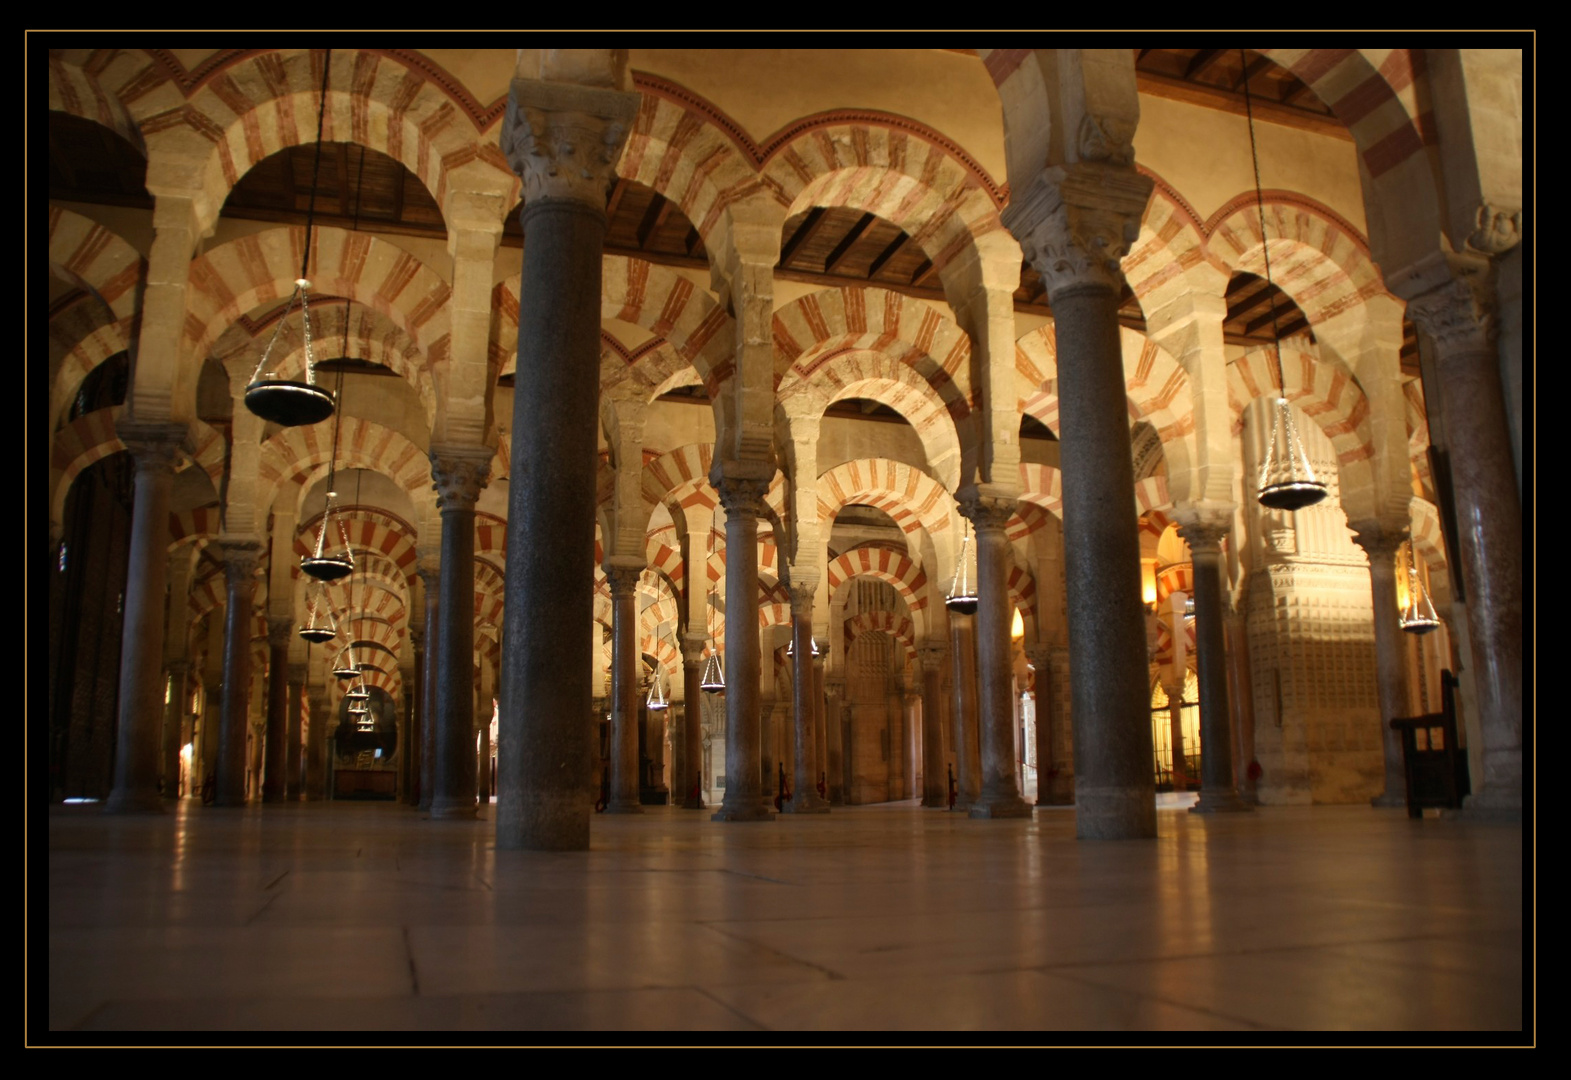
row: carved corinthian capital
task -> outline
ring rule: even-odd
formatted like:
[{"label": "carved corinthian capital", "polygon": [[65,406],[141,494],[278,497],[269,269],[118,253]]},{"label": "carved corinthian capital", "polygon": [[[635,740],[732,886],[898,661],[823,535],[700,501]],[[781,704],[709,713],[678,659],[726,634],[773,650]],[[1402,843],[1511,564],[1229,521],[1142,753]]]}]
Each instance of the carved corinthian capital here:
[{"label": "carved corinthian capital", "polygon": [[1027,190],[1013,197],[1002,215],[1006,225],[1021,244],[1025,259],[1043,276],[1049,296],[1065,288],[1082,285],[1120,291],[1123,281],[1120,261],[1138,235],[1139,226],[1154,183],[1130,167],[1109,161],[1085,161],[1072,166],[1047,168]]},{"label": "carved corinthian capital", "polygon": [[769,481],[737,478],[723,478],[718,487],[719,499],[728,517],[744,515],[754,517],[765,516],[765,498],[769,485]]},{"label": "carved corinthian capital", "polygon": [[1493,283],[1486,266],[1457,263],[1455,276],[1409,300],[1407,313],[1416,325],[1433,339],[1438,347],[1445,350],[1460,347],[1490,348],[1497,332]]},{"label": "carved corinthian capital", "polygon": [[972,494],[963,496],[959,504],[959,512],[971,521],[978,533],[991,530],[1003,531],[1016,511],[1016,500],[1012,499]]},{"label": "carved corinthian capital", "polygon": [[444,447],[432,446],[431,453],[433,488],[438,492],[438,505],[441,510],[472,510],[489,477],[492,451],[484,447]]},{"label": "carved corinthian capital", "polygon": [[522,178],[526,205],[543,200],[569,200],[604,210],[607,185],[640,104],[640,95],[607,89],[530,79],[516,79],[512,82],[500,144],[512,168]]}]

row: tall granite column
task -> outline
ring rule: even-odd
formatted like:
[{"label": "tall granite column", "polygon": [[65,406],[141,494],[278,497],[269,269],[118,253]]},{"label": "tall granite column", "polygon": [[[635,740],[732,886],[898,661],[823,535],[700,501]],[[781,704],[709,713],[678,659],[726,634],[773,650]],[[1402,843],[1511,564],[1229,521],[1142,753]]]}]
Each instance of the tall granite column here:
[{"label": "tall granite column", "polygon": [[1222,564],[1221,543],[1229,531],[1226,525],[1197,522],[1180,525],[1180,534],[1189,545],[1192,560],[1195,615],[1197,679],[1199,686],[1201,762],[1201,793],[1191,812],[1202,813],[1237,811],[1253,809],[1237,795],[1232,758],[1233,736],[1229,698],[1224,622],[1226,614],[1221,582]]},{"label": "tall granite column", "polygon": [[717,821],[770,821],[774,816],[763,803],[760,763],[760,630],[758,621],[757,536],[758,519],[763,513],[767,481],[724,477],[719,486],[719,496],[726,513],[726,788],[721,808],[711,818]]},{"label": "tall granite column", "polygon": [[[161,750],[162,796],[167,799],[179,799],[181,733],[188,700],[187,678],[190,667],[189,661],[176,661],[167,664],[168,692],[169,699],[163,708],[162,745]],[[200,762],[193,761],[191,767],[193,778]],[[171,603],[178,599],[171,595]]]},{"label": "tall granite column", "polygon": [[950,611],[949,616],[952,689],[952,709],[951,722],[956,761],[957,809],[968,809],[979,797],[982,785],[982,774],[978,726],[978,699],[975,675],[976,665],[972,624],[975,617]]},{"label": "tall granite column", "polygon": [[[1483,775],[1475,778],[1464,808],[1470,812],[1517,818],[1523,806],[1523,567],[1522,516],[1498,357],[1496,303],[1491,271],[1485,261],[1452,257],[1426,269],[1425,280],[1392,287],[1397,294],[1411,297],[1408,312],[1419,328],[1433,339],[1436,371],[1443,388],[1442,412],[1456,522],[1483,742]],[[1443,273],[1446,279],[1414,297],[1412,287]]]},{"label": "tall granite column", "polygon": [[1169,671],[1163,687],[1168,699],[1168,720],[1173,790],[1181,793],[1188,790],[1189,771],[1184,751],[1182,715],[1184,683],[1173,678],[1173,673]]},{"label": "tall granite column", "polygon": [[304,663],[295,662],[287,664],[286,715],[286,754],[285,761],[286,783],[285,797],[288,802],[300,801],[304,796],[303,752],[302,739],[302,693],[308,669]]},{"label": "tall granite column", "polygon": [[117,433],[133,454],[135,477],[119,683],[117,738],[113,785],[104,807],[107,813],[160,812],[159,778],[163,720],[163,661],[169,508],[175,467],[189,436],[183,424],[122,424]]},{"label": "tall granite column", "polygon": [[977,587],[978,607],[975,617],[978,677],[979,731],[982,783],[979,795],[968,808],[971,818],[1030,817],[1030,806],[1021,798],[1016,777],[1010,628],[1012,610],[1007,587],[1010,558],[1006,526],[1014,510],[1013,500],[976,496],[963,501],[961,511],[975,526],[977,554]]},{"label": "tall granite column", "polygon": [[798,813],[829,813],[829,805],[818,793],[816,787],[819,771],[816,740],[816,720],[819,696],[815,689],[812,620],[815,585],[809,583],[793,584],[791,591],[794,733],[794,778],[791,786],[792,800],[781,804],[785,812]]},{"label": "tall granite column", "polygon": [[1407,691],[1406,635],[1400,628],[1397,602],[1395,564],[1402,537],[1375,524],[1356,525],[1355,541],[1368,555],[1375,636],[1377,680],[1385,774],[1383,791],[1371,800],[1371,805],[1378,807],[1401,807],[1406,805],[1406,777],[1400,732],[1391,728],[1391,719],[1411,716]]},{"label": "tall granite column", "polygon": [[427,717],[425,636],[423,627],[411,627],[408,633],[413,655],[412,696],[412,718],[404,745],[405,759],[405,771],[402,801],[412,807],[420,804],[424,761],[424,742],[422,736]]},{"label": "tall granite column", "polygon": [[262,802],[267,803],[284,802],[287,791],[287,690],[288,646],[293,620],[286,618],[268,619],[269,662],[268,671],[266,728],[263,765]]},{"label": "tall granite column", "polygon": [[1014,197],[1004,217],[1030,262],[1044,278],[1056,323],[1066,593],[1071,658],[1077,835],[1084,840],[1156,836],[1156,824],[1144,613],[1141,600],[1137,517],[1130,494],[1134,483],[1118,310],[1124,280],[1119,261],[1136,237],[1153,182],[1132,168],[1132,148],[1091,142],[1086,161],[1048,168]]},{"label": "tall granite column", "polygon": [[922,688],[923,769],[924,785],[922,806],[942,808],[947,807],[947,763],[943,748],[942,721],[942,668],[945,661],[945,651],[942,646],[931,645],[922,647],[920,654],[923,679]]},{"label": "tall granite column", "polygon": [[437,668],[440,637],[439,617],[441,592],[441,577],[438,564],[426,565],[422,564],[417,570],[424,584],[425,606],[425,646],[422,695],[423,713],[420,724],[420,789],[418,809],[427,811],[431,808],[435,784],[433,779],[436,751],[436,722],[437,702],[440,692],[440,681]]},{"label": "tall granite column", "polygon": [[702,693],[700,686],[702,676],[703,652],[707,639],[705,634],[685,633],[680,640],[683,662],[684,694],[684,709],[685,775],[680,778],[680,791],[683,809],[703,809],[702,792]]},{"label": "tall granite column", "polygon": [[643,813],[639,801],[639,750],[638,727],[640,720],[639,670],[642,666],[637,631],[637,587],[643,565],[613,565],[608,562],[605,571],[612,600],[612,677],[610,775],[610,794],[606,813]]},{"label": "tall granite column", "polygon": [[212,544],[224,565],[227,587],[224,650],[222,702],[218,739],[215,806],[243,806],[246,801],[247,741],[251,671],[250,652],[256,581],[255,573],[263,554],[263,544],[254,540],[221,538]]},{"label": "tall granite column", "polygon": [[1250,672],[1247,631],[1244,617],[1236,611],[1227,619],[1226,630],[1228,651],[1231,697],[1236,718],[1234,767],[1236,788],[1242,801],[1251,806],[1259,804],[1255,776],[1249,771],[1254,759],[1254,722],[1253,693]]},{"label": "tall granite column", "polygon": [[435,714],[435,747],[431,819],[471,820],[476,816],[473,671],[474,659],[474,507],[489,474],[492,451],[484,446],[431,446],[432,473],[442,520],[439,629],[436,650],[438,695]]},{"label": "tall granite column", "polygon": [[816,793],[820,777],[825,781],[823,797],[827,803],[832,804],[827,778],[829,766],[828,762],[826,730],[828,725],[829,705],[825,684],[826,655],[829,647],[827,643],[820,646],[820,655],[811,659],[814,679],[814,737],[815,755],[818,765],[818,773],[813,778],[813,786]]},{"label": "tall granite column", "polygon": [[308,801],[320,801],[325,799],[327,794],[326,786],[327,768],[326,756],[328,731],[332,725],[326,686],[320,684],[310,688],[309,703],[311,717],[308,737],[305,749],[305,796]]},{"label": "tall granite column", "polygon": [[525,247],[523,259],[514,404],[499,741],[508,748],[498,765],[497,847],[587,850],[593,801],[587,776],[594,659],[586,629],[593,620],[594,530],[598,421],[601,279],[607,185],[641,98],[637,94],[581,85],[514,78],[500,141],[512,167],[523,178]]},{"label": "tall granite column", "polygon": [[828,799],[831,805],[845,805],[843,726],[844,721],[845,679],[842,674],[826,679],[825,760],[827,764],[827,777]]}]

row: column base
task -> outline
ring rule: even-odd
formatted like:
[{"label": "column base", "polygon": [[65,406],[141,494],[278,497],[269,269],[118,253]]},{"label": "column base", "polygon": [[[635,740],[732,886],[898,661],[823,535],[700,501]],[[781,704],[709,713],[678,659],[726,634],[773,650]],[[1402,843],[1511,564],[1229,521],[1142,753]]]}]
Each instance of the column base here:
[{"label": "column base", "polygon": [[686,809],[707,809],[706,804],[700,799],[690,799],[685,801],[681,804],[681,808]]},{"label": "column base", "polygon": [[637,800],[617,799],[609,803],[604,812],[608,814],[643,814],[644,810]]},{"label": "column base", "polygon": [[164,813],[163,798],[155,788],[129,790],[117,789],[110,793],[103,807],[102,813],[118,814],[125,813]]},{"label": "column base", "polygon": [[1384,791],[1370,800],[1370,806],[1377,808],[1406,808],[1406,796],[1394,794],[1389,787]]},{"label": "column base", "polygon": [[430,811],[430,819],[435,820],[475,820],[477,816],[477,808],[472,800],[445,798],[439,799],[434,799]]},{"label": "column base", "polygon": [[1442,810],[1442,817],[1465,821],[1488,823],[1522,823],[1522,807],[1519,795],[1516,799],[1496,797],[1492,799],[1487,791],[1480,794],[1465,796],[1462,810]]},{"label": "column base", "polygon": [[1209,788],[1202,788],[1197,803],[1189,808],[1189,812],[1203,814],[1212,813],[1249,812],[1254,808],[1237,795],[1236,791],[1231,789],[1218,793]]},{"label": "column base", "polygon": [[1151,786],[1138,785],[1125,788],[1079,786],[1076,792],[1076,839],[1091,840],[1154,839],[1157,835],[1154,791]]},{"label": "column base", "polygon": [[926,796],[920,805],[925,808],[947,808],[947,798],[936,796]]},{"label": "column base", "polygon": [[711,816],[711,821],[726,822],[744,822],[767,821],[773,820],[775,816],[773,812],[761,805],[751,805],[727,806],[722,803],[722,808]]},{"label": "column base", "polygon": [[782,813],[799,814],[826,814],[830,812],[830,805],[815,792],[810,790],[804,794],[799,794],[791,800],[782,803]]},{"label": "column base", "polygon": [[590,826],[592,798],[587,788],[582,791],[538,793],[528,797],[519,794],[506,802],[499,797],[497,805],[496,846],[499,850],[586,851],[590,848]]},{"label": "column base", "polygon": [[1033,808],[1017,795],[989,798],[984,796],[972,804],[967,810],[968,816],[977,819],[1031,818]]}]

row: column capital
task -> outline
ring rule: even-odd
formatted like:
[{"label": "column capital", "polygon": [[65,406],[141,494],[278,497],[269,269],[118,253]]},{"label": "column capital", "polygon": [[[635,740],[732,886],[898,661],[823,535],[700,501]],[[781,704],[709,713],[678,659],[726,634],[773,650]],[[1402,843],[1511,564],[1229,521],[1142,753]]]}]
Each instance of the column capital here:
[{"label": "column capital", "polygon": [[480,493],[487,483],[494,451],[484,446],[462,445],[433,445],[430,449],[433,489],[437,491],[439,508],[444,512],[450,510],[473,510]]},{"label": "column capital", "polygon": [[290,662],[287,667],[287,682],[292,685],[304,685],[307,679],[308,671],[308,664],[301,662]]},{"label": "column capital", "polygon": [[802,616],[811,617],[813,610],[813,604],[816,591],[816,582],[793,581],[789,589],[792,616]]},{"label": "column capital", "polygon": [[679,639],[680,648],[684,663],[699,663],[702,659],[702,654],[708,640],[707,635],[694,633],[682,633]]},{"label": "column capital", "polygon": [[748,516],[756,518],[764,516],[766,511],[765,500],[770,480],[738,477],[722,477],[716,486],[720,501],[728,516]]},{"label": "column capital", "polygon": [[1049,670],[1055,647],[1047,643],[1033,643],[1024,646],[1024,653],[1033,670],[1041,673]]},{"label": "column capital", "polygon": [[138,471],[160,470],[172,473],[178,469],[183,461],[190,460],[191,440],[188,426],[180,423],[140,422],[123,417],[115,423],[116,434],[131,453]]},{"label": "column capital", "polygon": [[612,596],[631,596],[635,594],[641,575],[646,567],[642,559],[635,562],[622,560],[616,557],[607,558],[603,568]]},{"label": "column capital", "polygon": [[1490,261],[1485,257],[1437,253],[1387,279],[1392,292],[1407,299],[1407,316],[1440,346],[1446,348],[1462,345],[1489,347],[1497,332],[1495,293]]},{"label": "column capital", "polygon": [[424,633],[423,629],[415,628],[411,627],[408,631],[408,638],[413,649],[418,650],[422,650],[424,645]]},{"label": "column capital", "polygon": [[517,78],[512,80],[499,144],[514,172],[522,178],[526,208],[540,201],[559,200],[579,203],[604,213],[607,186],[641,103],[640,94],[565,82]]},{"label": "column capital", "polygon": [[962,489],[959,505],[959,512],[970,521],[979,533],[985,530],[1004,530],[1016,511],[1017,505],[1016,499],[983,494],[973,489],[969,491]]},{"label": "column capital", "polygon": [[274,617],[267,620],[269,646],[276,648],[287,648],[294,625],[293,617]]},{"label": "column capital", "polygon": [[1386,527],[1377,522],[1349,522],[1350,527],[1354,530],[1353,542],[1365,551],[1373,565],[1377,557],[1390,562],[1394,560],[1396,552],[1407,539],[1406,530]]},{"label": "column capital", "polygon": [[264,545],[260,540],[249,537],[222,535],[209,543],[215,554],[224,567],[227,581],[231,586],[254,575],[261,562],[264,552]]},{"label": "column capital", "polygon": [[1130,165],[1111,161],[1082,161],[1075,164],[1045,168],[1025,191],[1015,193],[1001,217],[1020,243],[1024,257],[1043,276],[1049,296],[1061,289],[1080,286],[1120,291],[1123,281],[1120,262],[1138,236],[1140,224],[1154,184]]},{"label": "column capital", "polygon": [[180,677],[187,675],[190,671],[192,666],[189,660],[179,659],[168,661],[165,665],[166,670],[171,676]]},{"label": "column capital", "polygon": [[1179,523],[1178,532],[1188,545],[1192,556],[1197,558],[1204,556],[1215,557],[1220,555],[1222,542],[1228,538],[1231,530],[1230,524],[1222,524],[1213,520],[1203,518]]}]

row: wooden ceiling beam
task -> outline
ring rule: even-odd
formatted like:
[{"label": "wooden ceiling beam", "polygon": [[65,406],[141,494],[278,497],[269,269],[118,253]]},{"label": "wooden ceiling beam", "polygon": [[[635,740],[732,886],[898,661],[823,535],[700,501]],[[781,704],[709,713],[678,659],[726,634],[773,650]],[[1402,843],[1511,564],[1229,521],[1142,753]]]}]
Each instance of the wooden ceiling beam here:
[{"label": "wooden ceiling beam", "polygon": [[1240,93],[1247,82],[1272,65],[1273,61],[1266,57],[1257,55],[1255,59],[1248,62],[1241,72],[1239,77],[1234,84],[1234,90]]},{"label": "wooden ceiling beam", "polygon": [[656,193],[644,215],[637,231],[637,242],[640,249],[647,250],[650,237],[654,234],[669,214],[672,203]]},{"label": "wooden ceiling beam", "polygon": [[909,234],[902,231],[873,261],[869,267],[868,276],[871,280],[883,267],[904,245],[910,239]]},{"label": "wooden ceiling beam", "polygon": [[802,245],[810,239],[824,219],[827,208],[814,206],[808,213],[796,230],[783,246],[779,264],[783,267],[788,265]]},{"label": "wooden ceiling beam", "polygon": [[1260,330],[1271,326],[1274,318],[1277,324],[1279,336],[1286,333],[1282,328],[1292,319],[1296,316],[1302,318],[1296,308],[1278,304],[1273,311],[1269,310],[1264,314],[1246,323],[1244,330],[1245,335],[1251,335],[1256,333]]},{"label": "wooden ceiling beam", "polygon": [[825,273],[831,273],[877,218],[875,214],[869,212],[862,215],[831,252],[825,262],[823,269]]},{"label": "wooden ceiling beam", "polygon": [[930,259],[924,259],[923,263],[917,268],[910,282],[913,287],[920,287],[934,271],[934,265]]},{"label": "wooden ceiling beam", "polygon": [[606,217],[608,221],[614,217],[627,191],[627,182],[624,177],[618,176],[608,201],[606,211]]},{"label": "wooden ceiling beam", "polygon": [[1231,50],[1223,49],[1202,49],[1191,59],[1183,74],[1183,79],[1192,81],[1205,72]]}]

